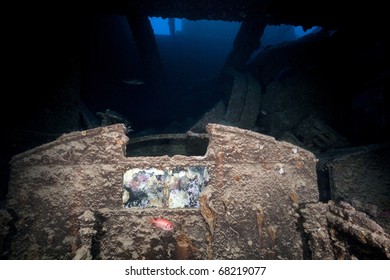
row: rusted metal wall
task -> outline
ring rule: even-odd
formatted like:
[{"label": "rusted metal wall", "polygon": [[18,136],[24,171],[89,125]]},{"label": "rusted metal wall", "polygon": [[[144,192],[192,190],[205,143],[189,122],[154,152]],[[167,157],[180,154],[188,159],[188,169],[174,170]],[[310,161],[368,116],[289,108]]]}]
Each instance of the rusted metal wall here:
[{"label": "rusted metal wall", "polygon": [[349,203],[358,210],[369,214],[371,218],[381,225],[390,234],[390,166],[389,162],[390,152],[390,146],[387,144],[379,144],[350,149],[323,160],[328,170],[330,179],[330,187],[333,201],[344,201]]},{"label": "rusted metal wall", "polygon": [[[4,254],[9,258],[24,259],[77,259],[92,258],[115,259],[304,259],[303,231],[299,211],[308,203],[316,203],[318,199],[315,168],[317,160],[313,154],[291,144],[277,141],[271,137],[233,127],[209,124],[208,129],[210,140],[206,155],[196,156],[125,157],[126,144],[128,140],[122,125],[115,125],[67,134],[54,141],[14,157],[11,163],[11,177],[7,202],[7,207],[13,216],[13,230],[9,237],[9,246]],[[202,165],[207,168],[210,178],[207,186],[201,193],[200,208],[184,209],[125,209],[122,203],[122,180],[124,172],[131,168],[156,168],[161,169]],[[173,222],[176,228],[172,231],[163,231],[150,225],[149,217],[163,217]]]}]

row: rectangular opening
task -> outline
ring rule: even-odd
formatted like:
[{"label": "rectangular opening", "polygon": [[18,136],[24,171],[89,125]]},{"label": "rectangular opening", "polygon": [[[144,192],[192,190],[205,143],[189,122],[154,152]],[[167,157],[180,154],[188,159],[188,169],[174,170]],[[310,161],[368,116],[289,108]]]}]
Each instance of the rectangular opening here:
[{"label": "rectangular opening", "polygon": [[202,190],[207,184],[209,177],[206,166],[191,166],[189,167],[180,167],[162,170],[154,168],[146,169],[133,168],[126,171],[123,176],[123,185],[122,200],[124,208],[199,208],[199,196]]},{"label": "rectangular opening", "polygon": [[177,155],[194,156],[205,156],[209,142],[208,136],[201,134],[197,134],[197,136],[192,136],[185,134],[160,134],[156,135],[151,135],[133,138],[130,138],[126,148],[126,157],[149,156],[162,156],[166,155],[171,156]]}]

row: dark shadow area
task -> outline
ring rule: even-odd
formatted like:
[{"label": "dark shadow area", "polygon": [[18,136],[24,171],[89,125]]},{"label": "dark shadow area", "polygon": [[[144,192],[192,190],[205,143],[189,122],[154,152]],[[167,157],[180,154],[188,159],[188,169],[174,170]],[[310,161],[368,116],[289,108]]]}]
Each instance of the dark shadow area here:
[{"label": "dark shadow area", "polygon": [[142,137],[132,138],[127,145],[126,156],[130,157],[141,156],[162,156],[166,155],[171,156],[177,155],[194,156],[204,156],[206,153],[209,141],[208,137],[201,138],[188,136],[184,134],[164,134],[160,135],[155,135]]}]

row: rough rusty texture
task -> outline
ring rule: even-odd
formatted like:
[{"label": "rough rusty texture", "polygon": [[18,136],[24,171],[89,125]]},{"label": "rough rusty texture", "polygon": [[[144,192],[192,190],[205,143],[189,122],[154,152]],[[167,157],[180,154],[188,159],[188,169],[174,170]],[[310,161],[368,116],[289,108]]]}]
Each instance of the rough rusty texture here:
[{"label": "rough rusty texture", "polygon": [[261,99],[261,89],[259,83],[251,75],[247,75],[239,73],[233,70],[230,71],[234,78],[234,82],[228,105],[225,116],[223,120],[225,123],[241,128],[247,129],[251,129],[255,127],[256,121],[259,111]]},{"label": "rough rusty texture", "polygon": [[311,255],[306,258],[319,259],[390,259],[390,236],[386,234],[383,228],[374,221],[366,214],[355,209],[349,204],[345,202],[336,203],[330,200],[328,203],[320,203],[308,204],[300,210],[302,215],[304,231],[306,235],[305,237],[308,241],[307,253]]},{"label": "rough rusty texture", "polygon": [[231,127],[208,126],[211,136],[208,156],[214,158],[215,165],[212,171],[212,192],[206,203],[213,214],[214,229],[210,230],[212,237],[213,258],[218,259],[244,259],[249,258],[272,259],[302,259],[303,255],[301,235],[296,226],[299,218],[297,211],[300,204],[318,201],[318,192],[316,183],[315,166],[316,159],[312,154],[288,143],[278,142],[273,138],[252,132]]},{"label": "rough rusty texture", "polygon": [[[206,226],[200,214],[198,209],[194,210],[185,209],[183,210],[153,209],[128,211],[128,209],[112,210],[106,209],[102,209],[97,212],[98,220],[99,235],[91,249],[93,253],[93,258],[110,259],[207,259],[207,247],[204,241],[205,236],[207,232]],[[149,218],[162,216],[174,223],[176,229],[172,232],[162,231],[149,225]]]},{"label": "rough rusty texture", "polygon": [[122,125],[108,127],[67,134],[54,141],[14,157],[11,163],[11,177],[9,185],[9,194],[7,198],[7,208],[15,211],[15,221],[16,233],[12,241],[10,258],[36,259],[49,258],[68,259],[74,257],[77,249],[81,246],[81,239],[78,233],[81,221],[79,218],[86,209],[94,210],[106,207],[120,208],[121,204],[118,198],[120,194],[120,186],[116,192],[115,187],[122,184],[121,177],[113,175],[118,172],[115,167],[123,154],[127,139]]},{"label": "rough rusty texture", "polygon": [[319,202],[312,204],[308,204],[303,208],[299,210],[303,218],[303,225],[309,247],[308,246],[306,254],[310,254],[307,258],[324,260],[325,259],[334,259],[333,249],[328,228],[328,223],[326,218],[326,214],[328,211],[328,205],[324,203]]},{"label": "rough rusty texture", "polygon": [[[12,226],[15,230],[9,233],[10,247],[5,257],[20,259],[302,259],[304,247],[298,209],[306,204],[318,201],[315,167],[316,159],[313,154],[291,144],[277,141],[271,137],[236,128],[210,124],[208,128],[210,140],[206,156],[194,156],[124,157],[127,140],[123,126],[119,124],[65,135],[54,141],[14,157],[11,163],[11,176],[6,208],[13,214]],[[131,168],[170,168],[188,166],[207,166],[210,177],[208,185],[201,194],[199,209],[124,209],[121,201],[122,179],[124,172]],[[171,220],[176,228],[172,231],[161,231],[148,223],[149,218],[160,216]]]},{"label": "rough rusty texture", "polygon": [[375,222],[368,217],[365,213],[358,211],[349,204],[342,201],[339,205],[335,205],[332,201],[329,204],[329,210],[326,217],[328,221],[330,235],[333,243],[335,259],[390,259],[390,235],[386,234],[383,229]]},{"label": "rough rusty texture", "polygon": [[374,145],[341,151],[329,156],[323,160],[329,172],[331,195],[332,200],[339,201],[345,201],[353,205],[356,209],[364,212],[370,215],[370,217],[380,224],[390,234],[390,166],[389,162],[390,152],[390,145],[382,144],[384,145]]}]

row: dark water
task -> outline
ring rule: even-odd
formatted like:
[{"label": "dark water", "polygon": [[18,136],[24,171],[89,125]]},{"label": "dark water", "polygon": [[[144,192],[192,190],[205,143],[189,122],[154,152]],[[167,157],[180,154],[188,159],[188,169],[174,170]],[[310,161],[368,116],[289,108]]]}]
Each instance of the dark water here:
[{"label": "dark water", "polygon": [[[227,25],[190,22],[173,36],[155,36],[163,67],[166,88],[159,94],[146,82],[145,69],[125,17],[109,15],[97,15],[91,14],[76,14],[71,17],[49,14],[27,25],[22,42],[25,47],[15,60],[18,71],[17,79],[13,82],[10,97],[3,106],[10,109],[2,115],[5,135],[2,139],[0,152],[1,174],[0,202],[4,200],[6,194],[10,159],[14,155],[55,139],[63,133],[87,128],[86,122],[81,119],[79,111],[80,99],[98,120],[97,113],[110,109],[124,116],[132,125],[134,135],[144,135],[162,133],[184,133],[206,112],[220,100],[227,100],[225,87],[218,82],[227,55],[231,52],[238,24]],[[338,132],[348,137],[351,142],[358,144],[368,144],[388,141],[389,123],[389,100],[387,95],[389,75],[388,52],[385,43],[385,35],[379,31],[372,34],[365,33],[363,39],[357,43],[356,58],[363,71],[351,69],[338,70],[342,75],[337,77],[339,83],[350,83],[342,87],[343,93],[335,87],[330,103],[345,106],[345,117],[334,125]],[[258,56],[267,46],[288,40],[294,40],[295,33],[292,27],[284,26],[281,31],[269,26],[263,37],[261,47],[251,58]],[[287,67],[285,72],[280,71],[274,80],[286,83],[303,68]],[[334,68],[317,71],[316,65],[306,63],[304,69],[314,73],[333,72]],[[339,45],[334,48],[334,54],[348,53],[351,45]],[[359,38],[355,29],[350,40]],[[347,78],[351,73],[355,78]]]}]

